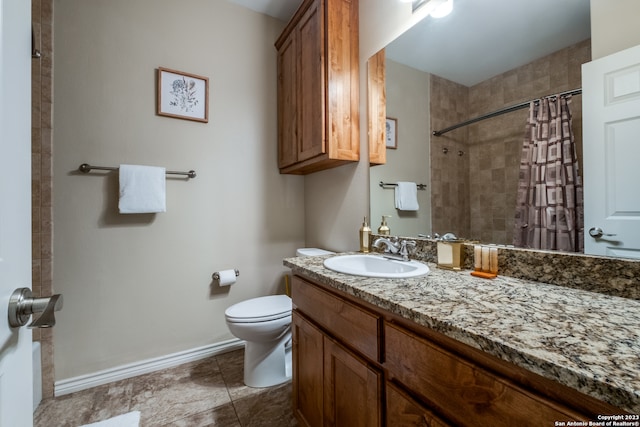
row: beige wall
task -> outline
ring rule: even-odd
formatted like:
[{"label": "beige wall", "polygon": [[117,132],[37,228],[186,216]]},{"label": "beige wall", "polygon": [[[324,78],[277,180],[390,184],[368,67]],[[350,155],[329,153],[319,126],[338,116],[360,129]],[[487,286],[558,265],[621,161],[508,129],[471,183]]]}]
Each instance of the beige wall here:
[{"label": "beige wall", "polygon": [[416,236],[417,232],[427,234],[431,234],[431,214],[430,185],[423,191],[418,191],[418,200],[420,208],[417,212],[395,210],[395,191],[391,188],[380,188],[379,181],[394,183],[398,181],[411,181],[420,184],[429,184],[429,141],[430,137],[429,110],[429,74],[386,59],[386,99],[387,117],[397,118],[397,149],[388,149],[386,155],[386,164],[370,168],[371,223],[373,231],[377,231],[382,215],[391,215],[388,222],[392,234],[403,236]]},{"label": "beige wall", "polygon": [[640,44],[640,32],[638,28],[638,18],[640,15],[640,2],[637,0],[591,0],[591,17],[592,45],[593,59],[598,59],[608,55]]},{"label": "beige wall", "polygon": [[[284,291],[282,258],[293,255],[304,242],[303,177],[279,175],[276,160],[276,52],[273,44],[285,23],[223,1],[195,0],[157,4],[154,0],[55,0],[54,209],[55,239],[54,289],[65,296],[65,309],[59,314],[55,334],[55,367],[58,380],[232,339],[224,320],[224,309],[240,300]],[[83,175],[75,171],[82,162],[108,166],[124,163],[159,165],[175,170],[197,170],[197,179],[167,179],[167,213],[123,216],[117,213],[117,174],[100,172]],[[158,65],[210,77],[210,116],[208,124],[155,116],[155,70]],[[219,293],[212,285],[212,272],[237,267],[241,272],[236,284]]]}]

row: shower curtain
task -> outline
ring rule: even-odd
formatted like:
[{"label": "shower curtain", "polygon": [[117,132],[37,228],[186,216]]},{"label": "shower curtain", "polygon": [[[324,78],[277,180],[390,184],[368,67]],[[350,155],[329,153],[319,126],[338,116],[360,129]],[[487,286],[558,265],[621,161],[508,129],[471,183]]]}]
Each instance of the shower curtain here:
[{"label": "shower curtain", "polygon": [[513,244],[517,247],[575,252],[584,252],[584,227],[582,185],[579,173],[572,124],[572,118],[569,106],[571,95],[549,97],[531,102],[521,157]]}]

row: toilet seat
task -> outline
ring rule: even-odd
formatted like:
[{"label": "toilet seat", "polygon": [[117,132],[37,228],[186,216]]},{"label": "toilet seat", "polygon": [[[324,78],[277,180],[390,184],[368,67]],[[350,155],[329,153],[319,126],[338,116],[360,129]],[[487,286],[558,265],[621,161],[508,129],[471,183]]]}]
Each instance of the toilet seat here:
[{"label": "toilet seat", "polygon": [[292,306],[291,298],[286,295],[274,295],[249,299],[233,305],[225,310],[225,316],[227,321],[237,323],[252,323],[265,322],[280,319],[291,316]]}]

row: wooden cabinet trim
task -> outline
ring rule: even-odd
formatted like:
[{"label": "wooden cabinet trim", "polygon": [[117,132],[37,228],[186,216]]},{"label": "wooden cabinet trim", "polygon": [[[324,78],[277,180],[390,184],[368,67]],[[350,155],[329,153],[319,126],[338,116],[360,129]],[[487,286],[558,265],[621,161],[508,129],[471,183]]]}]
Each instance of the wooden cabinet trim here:
[{"label": "wooden cabinet trim", "polygon": [[294,311],[292,315],[293,357],[293,375],[295,379],[292,383],[292,404],[294,413],[301,424],[310,427],[324,427],[324,404],[322,391],[323,381],[323,372],[324,336],[321,330]]}]

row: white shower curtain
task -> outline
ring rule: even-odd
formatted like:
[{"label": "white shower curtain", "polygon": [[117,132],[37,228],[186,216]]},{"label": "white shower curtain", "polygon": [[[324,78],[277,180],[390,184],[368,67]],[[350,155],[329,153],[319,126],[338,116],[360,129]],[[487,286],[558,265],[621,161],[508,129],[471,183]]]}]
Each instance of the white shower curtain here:
[{"label": "white shower curtain", "polygon": [[571,95],[549,97],[531,102],[521,158],[513,245],[518,247],[576,252],[584,252],[584,229],[582,183],[579,174],[574,137],[571,126],[572,118],[569,106]]}]

